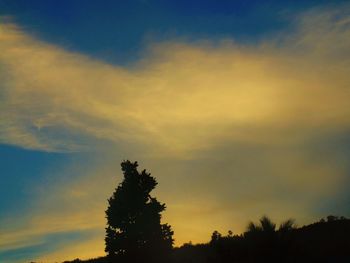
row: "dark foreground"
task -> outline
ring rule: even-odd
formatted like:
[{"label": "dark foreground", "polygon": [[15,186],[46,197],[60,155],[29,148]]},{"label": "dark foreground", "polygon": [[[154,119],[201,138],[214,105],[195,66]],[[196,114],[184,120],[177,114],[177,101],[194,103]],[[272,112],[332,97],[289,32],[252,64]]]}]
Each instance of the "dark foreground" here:
[{"label": "dark foreground", "polygon": [[[338,218],[329,216],[327,221],[323,220],[322,221],[298,228],[293,227],[292,222],[287,223],[276,230],[275,225],[267,218],[261,218],[260,225],[250,224],[246,232],[240,236],[230,234],[224,236],[214,231],[211,241],[205,244],[185,244],[179,248],[174,248],[169,258],[162,262],[183,263],[191,263],[250,262],[350,262],[350,220],[345,218]],[[127,261],[113,260],[104,257],[88,260],[83,261],[78,259],[64,262],[65,263],[79,262],[92,263],[126,262]],[[147,262],[145,259],[139,262]]]}]

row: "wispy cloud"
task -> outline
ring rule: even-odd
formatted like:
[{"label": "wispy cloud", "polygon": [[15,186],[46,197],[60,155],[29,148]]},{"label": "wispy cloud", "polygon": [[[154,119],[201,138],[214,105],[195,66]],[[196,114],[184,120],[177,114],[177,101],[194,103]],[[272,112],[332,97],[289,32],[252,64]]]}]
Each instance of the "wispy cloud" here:
[{"label": "wispy cloud", "polygon": [[[218,140],[226,140],[272,142],[298,139],[312,135],[314,127],[326,132],[348,128],[350,111],[347,105],[350,92],[347,88],[348,82],[349,25],[346,16],[338,18],[339,12],[327,12],[302,18],[300,31],[280,41],[272,41],[256,46],[243,46],[225,41],[218,43],[197,43],[191,44],[172,42],[153,45],[149,56],[132,68],[124,68],[107,64],[36,40],[14,26],[6,24],[1,26],[1,50],[0,61],[2,70],[1,79],[2,84],[1,109],[3,113],[1,124],[1,142],[50,151],[70,150],[74,151],[91,146],[91,140],[108,140],[114,142],[126,140],[155,145],[157,151],[182,154],[189,151],[209,147]],[[293,130],[294,136],[284,136]]]}]

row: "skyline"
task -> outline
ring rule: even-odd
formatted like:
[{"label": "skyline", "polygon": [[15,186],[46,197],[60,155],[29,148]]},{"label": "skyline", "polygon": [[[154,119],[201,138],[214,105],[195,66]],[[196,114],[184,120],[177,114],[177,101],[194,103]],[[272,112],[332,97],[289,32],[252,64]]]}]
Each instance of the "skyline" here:
[{"label": "skyline", "polygon": [[163,220],[173,227],[176,246],[190,241],[194,243],[207,241],[213,231],[242,233],[250,220],[254,221],[266,214],[278,222],[291,217],[300,225],[312,222],[330,214],[350,216],[348,185],[350,166],[348,161],[350,114],[349,66],[350,42],[349,4],[344,1],[335,1],[330,4],[325,1],[253,1],[249,2],[223,1],[222,5],[214,1],[168,1],[132,1],[120,4],[112,1],[80,3],[76,1],[0,1],[0,152],[1,176],[0,259],[6,262],[39,261],[54,261],[102,256],[104,248],[105,211],[108,198],[121,179],[120,162],[127,159],[136,161],[156,178],[159,184],[154,195],[167,205]]}]

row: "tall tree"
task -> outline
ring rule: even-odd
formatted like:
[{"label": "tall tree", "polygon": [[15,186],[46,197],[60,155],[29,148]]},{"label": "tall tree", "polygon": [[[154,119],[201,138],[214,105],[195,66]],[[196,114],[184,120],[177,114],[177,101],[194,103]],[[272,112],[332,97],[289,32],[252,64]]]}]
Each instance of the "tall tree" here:
[{"label": "tall tree", "polygon": [[150,192],[157,186],[157,180],[144,170],[141,172],[137,171],[138,162],[122,161],[121,166],[124,176],[124,180],[118,186],[111,197],[108,201],[109,205],[106,211],[107,223],[105,242],[106,245],[105,250],[111,258],[118,258],[118,259],[136,262],[156,262],[159,260],[164,260],[171,250],[173,243],[173,232],[170,225],[166,224],[161,224],[161,214],[166,208],[165,204],[158,202],[156,198],[150,196]]}]

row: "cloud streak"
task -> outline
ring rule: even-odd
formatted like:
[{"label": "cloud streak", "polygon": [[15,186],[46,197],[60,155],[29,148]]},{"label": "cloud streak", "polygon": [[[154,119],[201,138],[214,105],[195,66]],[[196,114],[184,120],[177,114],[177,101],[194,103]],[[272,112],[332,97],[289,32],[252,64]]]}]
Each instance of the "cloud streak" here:
[{"label": "cloud streak", "polygon": [[[36,40],[12,25],[2,25],[0,62],[2,69],[2,112],[6,113],[1,122],[1,142],[50,151],[78,151],[90,146],[93,140],[107,140],[113,142],[134,141],[156,145],[156,151],[180,154],[209,147],[218,140],[256,141],[272,143],[279,140],[286,141],[286,133],[293,131],[292,140],[312,134],[314,128],[329,131],[348,128],[350,111],[346,106],[350,93],[347,87],[349,66],[349,26],[345,16],[334,21],[336,13],[326,14],[304,18],[301,23],[301,29],[295,36],[285,38],[279,46],[273,41],[256,46],[241,46],[228,41],[220,43],[200,43],[189,44],[172,42],[153,45],[147,57],[130,69],[107,64]],[[314,26],[317,21],[322,21],[316,30]]]}]

